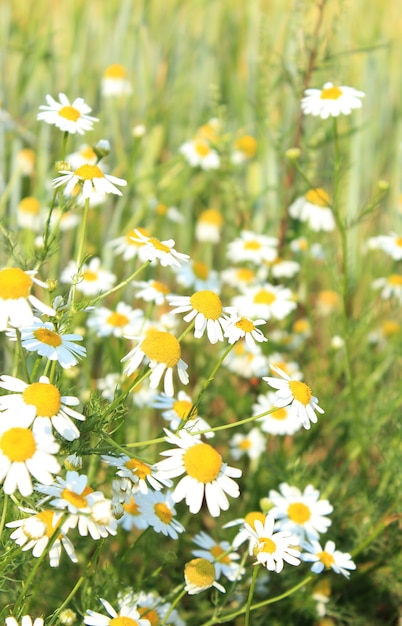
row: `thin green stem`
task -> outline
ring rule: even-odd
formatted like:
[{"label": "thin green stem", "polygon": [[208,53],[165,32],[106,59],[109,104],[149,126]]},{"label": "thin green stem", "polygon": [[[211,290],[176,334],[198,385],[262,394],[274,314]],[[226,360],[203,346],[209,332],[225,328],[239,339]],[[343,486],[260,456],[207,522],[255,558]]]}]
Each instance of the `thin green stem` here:
[{"label": "thin green stem", "polygon": [[164,626],[168,621],[168,619],[171,614],[175,608],[184,596],[186,594],[186,590],[183,588],[182,590],[175,599],[172,603],[169,609],[161,623],[160,626]]},{"label": "thin green stem", "polygon": [[0,522],[0,538],[1,538],[4,529],[7,513],[9,499],[7,494],[4,494],[3,508],[1,517]]},{"label": "thin green stem", "polygon": [[86,198],[85,201],[83,215],[81,225],[81,229],[79,237],[78,246],[75,263],[76,264],[77,272],[73,279],[73,283],[70,290],[69,300],[70,308],[70,318],[74,315],[75,311],[75,303],[76,289],[80,276],[81,268],[83,260],[85,242],[86,238],[86,234],[89,210],[89,198]]},{"label": "thin green stem", "polygon": [[254,567],[252,577],[250,585],[249,592],[247,600],[245,618],[244,626],[249,626],[250,622],[251,604],[254,595],[254,591],[257,578],[259,569],[258,565]]}]

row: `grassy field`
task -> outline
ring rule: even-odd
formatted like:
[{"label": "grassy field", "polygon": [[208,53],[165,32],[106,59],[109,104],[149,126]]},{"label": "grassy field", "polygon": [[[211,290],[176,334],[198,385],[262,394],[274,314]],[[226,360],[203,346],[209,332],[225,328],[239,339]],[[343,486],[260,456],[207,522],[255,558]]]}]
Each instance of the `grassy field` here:
[{"label": "grassy field", "polygon": [[[35,269],[48,288],[33,286],[36,297],[55,309],[54,331],[80,334],[87,355],[70,369],[31,352],[22,346],[20,330],[11,342],[9,324],[0,335],[0,375],[16,377],[30,386],[44,376],[65,395],[79,398],[79,435],[68,441],[57,433],[59,476],[65,479],[72,453],[83,461],[79,471],[112,511],[97,540],[78,532],[66,511],[61,519],[78,559],[75,564],[63,553],[58,567],[50,568],[46,552],[59,541],[57,532],[47,530],[50,543],[39,558],[10,539],[12,522],[56,506],[43,503],[43,492],[2,491],[0,615],[43,617],[46,625],[89,623],[93,626],[234,625],[398,626],[401,619],[401,437],[402,259],[402,218],[401,13],[396,2],[349,0],[145,0],[48,2],[0,0],[0,307],[7,298],[2,268]],[[116,503],[115,474],[100,456],[125,454],[154,466],[172,446],[163,436],[167,426],[179,436],[187,422],[175,427],[163,418],[148,387],[150,370],[144,361],[135,380],[121,361],[144,337],[149,324],[178,338],[190,381],[186,387],[175,377],[175,391],[188,393],[192,417],[199,412],[216,438],[203,438],[229,466],[241,469],[239,497],[229,497],[230,508],[216,517],[204,504],[200,512],[191,513],[184,501],[175,502],[175,517],[184,529],[175,540],[149,525],[121,527],[122,501]],[[270,572],[247,554],[247,545],[231,546],[239,527],[223,527],[255,510],[267,515],[283,482],[302,491],[310,484],[333,506],[330,529],[320,537],[321,547],[330,539],[357,564],[349,579],[331,570],[312,575],[309,562]],[[291,290],[290,314],[266,316],[260,329],[268,341],[258,344],[261,354],[242,358],[246,345],[198,338],[167,301],[143,302],[133,281],[162,281],[170,294],[188,296],[200,291],[217,292],[224,306],[233,306],[248,289],[225,278],[225,270],[241,268],[253,275],[252,282]],[[264,431],[254,409],[259,395],[272,391],[262,377],[278,375],[269,366],[280,362],[301,376],[325,411],[311,427],[283,436]],[[110,153],[100,161],[104,171],[127,182],[119,195],[109,194],[98,207],[66,194],[51,182],[66,169],[69,156],[84,145],[95,146],[101,139],[110,141]],[[191,596],[184,588],[184,567],[194,556],[194,536],[202,531],[225,545],[214,565],[230,562],[230,551],[238,552],[243,569],[238,579],[219,577],[225,593],[210,588]],[[139,227],[162,242],[173,238],[176,250],[188,255],[206,281],[184,283],[179,270],[116,254],[110,242]],[[64,133],[36,117],[48,94],[57,100],[60,93],[85,100],[98,120],[86,135]],[[328,82],[365,92],[361,108],[330,120],[303,114],[300,103],[306,88],[321,89]],[[295,275],[274,274],[275,263],[230,257],[230,246],[245,232],[274,238],[277,257],[300,264]],[[113,311],[123,303],[142,313],[142,326],[136,341],[90,325],[101,306]],[[288,208],[307,191],[323,189],[335,226],[325,231],[294,217]],[[193,167],[181,151],[183,143],[201,138],[220,160],[216,168]],[[98,257],[103,270],[114,274],[114,282],[91,293],[82,290],[83,265]],[[124,68],[129,91],[123,96],[104,95],[104,72],[115,63]],[[6,448],[3,421],[20,415],[7,409],[7,378],[0,379],[0,476]],[[118,611],[125,604],[139,607],[139,612],[90,623],[87,610],[106,614],[101,597]],[[205,210],[213,209],[223,221],[215,240],[198,235]],[[237,141],[245,136],[255,138],[255,149],[237,165],[232,160]],[[23,222],[20,209],[23,198],[36,199],[38,222]],[[392,235],[396,241],[393,255],[374,238]],[[241,314],[253,320],[263,317],[250,301]],[[62,277],[71,260],[79,266],[70,282]],[[261,450],[248,438],[255,427],[263,443]],[[390,294],[372,284],[386,276]],[[75,227],[62,226],[62,216],[73,220]],[[246,436],[246,444],[234,439],[235,433]],[[301,538],[291,546],[305,551]],[[118,594],[138,594],[130,601]]]}]

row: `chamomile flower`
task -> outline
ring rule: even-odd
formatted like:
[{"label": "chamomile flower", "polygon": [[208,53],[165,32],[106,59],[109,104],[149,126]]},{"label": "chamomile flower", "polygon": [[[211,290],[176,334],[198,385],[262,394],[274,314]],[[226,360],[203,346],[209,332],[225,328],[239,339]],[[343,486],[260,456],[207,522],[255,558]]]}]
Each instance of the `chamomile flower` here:
[{"label": "chamomile flower", "polygon": [[123,65],[116,63],[109,66],[104,70],[101,82],[101,92],[103,97],[107,98],[111,97],[128,96],[132,91],[132,87],[127,77],[127,70]]},{"label": "chamomile flower", "polygon": [[203,242],[218,243],[221,238],[221,232],[224,222],[222,214],[216,209],[210,208],[203,211],[199,216],[196,223],[195,232],[195,237],[198,241]]},{"label": "chamomile flower", "polygon": [[294,218],[307,223],[310,228],[315,232],[324,231],[329,232],[335,230],[335,220],[330,206],[330,198],[326,191],[320,188],[309,189],[305,195],[298,198],[289,206],[289,215]]},{"label": "chamomile flower", "polygon": [[276,393],[277,398],[275,406],[280,407],[285,407],[290,405],[291,411],[300,421],[305,429],[309,429],[312,423],[317,423],[316,411],[324,414],[324,410],[318,405],[318,399],[312,395],[311,388],[303,382],[292,379],[284,372],[279,368],[271,365],[271,368],[282,378],[268,377],[263,378],[270,386],[277,390]]},{"label": "chamomile flower", "polygon": [[266,374],[269,370],[268,358],[263,354],[259,344],[256,344],[252,351],[251,351],[244,340],[240,340],[235,344],[233,348],[226,357],[223,364],[225,367],[239,376],[246,378],[260,377]]},{"label": "chamomile flower", "polygon": [[169,266],[175,268],[180,267],[182,263],[188,261],[190,257],[186,254],[177,252],[174,248],[175,243],[173,239],[162,241],[154,237],[149,237],[145,235],[138,229],[134,229],[135,236],[132,237],[133,241],[144,244],[141,253],[146,260],[153,261],[159,260],[161,265],[165,267]]},{"label": "chamomile flower", "polygon": [[325,569],[332,569],[336,574],[341,574],[347,578],[351,575],[349,570],[356,570],[356,565],[353,561],[350,554],[338,551],[334,542],[330,540],[326,542],[325,546],[323,549],[318,541],[311,541],[311,545],[306,543],[303,547],[307,551],[302,553],[301,558],[304,561],[309,562],[313,562],[311,569],[314,573],[320,573]]},{"label": "chamomile flower", "polygon": [[281,320],[288,316],[297,306],[294,300],[294,296],[291,290],[280,285],[273,285],[269,283],[264,283],[260,285],[251,286],[245,289],[242,294],[232,298],[232,304],[239,309],[240,314],[252,317],[258,317],[267,320],[274,319]]},{"label": "chamomile flower", "polygon": [[129,497],[128,501],[123,503],[123,515],[119,518],[118,523],[125,531],[130,532],[134,527],[140,530],[144,530],[149,527],[148,518],[142,511],[141,502],[142,498],[142,494],[139,492]]},{"label": "chamomile flower", "polygon": [[249,135],[244,135],[237,138],[234,143],[231,156],[231,162],[237,165],[244,163],[248,161],[254,157],[256,153],[257,149],[257,141],[253,136]]},{"label": "chamomile flower", "polygon": [[254,528],[246,524],[245,529],[249,532],[251,540],[250,545],[250,554],[254,554],[256,558],[256,563],[260,563],[270,571],[281,572],[284,566],[284,562],[297,566],[300,564],[300,551],[294,547],[298,542],[297,537],[286,531],[274,532],[275,518],[272,514],[266,515],[264,523],[257,519],[254,522]]},{"label": "chamomile flower", "polygon": [[79,405],[78,398],[71,396],[62,396],[58,388],[50,382],[48,377],[42,375],[38,382],[29,384],[19,379],[3,374],[0,378],[0,387],[13,393],[0,396],[0,411],[4,417],[11,416],[17,414],[27,427],[38,422],[42,423],[43,427],[49,431],[52,427],[65,439],[69,441],[76,439],[80,436],[80,432],[70,418],[85,420],[83,415],[69,407]]},{"label": "chamomile flower", "polygon": [[197,291],[206,290],[214,291],[219,293],[220,289],[220,281],[218,277],[218,273],[214,270],[210,270],[205,263],[191,260],[191,261],[183,266],[177,271],[176,276],[177,282],[182,286],[187,288],[192,287]]},{"label": "chamomile flower", "polygon": [[254,263],[256,265],[260,265],[264,262],[273,262],[277,256],[278,239],[276,238],[258,234],[248,230],[244,230],[240,233],[240,237],[231,242],[228,246],[227,257],[233,262],[238,263],[246,261]]},{"label": "chamomile flower", "polygon": [[381,298],[386,300],[394,298],[402,305],[402,274],[395,274],[397,273],[386,276],[388,277],[382,277],[377,279],[372,282],[372,287],[375,289],[381,289]]},{"label": "chamomile flower", "polygon": [[390,235],[381,235],[374,237],[369,238],[367,245],[368,249],[379,249],[387,253],[392,259],[397,260],[402,260],[402,236],[395,233],[391,233]]},{"label": "chamomile flower", "polygon": [[149,490],[149,486],[156,490],[160,490],[164,486],[172,486],[172,481],[161,476],[158,476],[155,465],[151,465],[139,459],[132,458],[125,455],[121,455],[117,457],[107,455],[103,455],[101,459],[109,465],[118,467],[117,476],[128,479],[135,488],[133,492],[138,489],[142,494],[147,494]]},{"label": "chamomile flower", "polygon": [[65,161],[71,166],[72,170],[75,170],[82,166],[86,164],[93,165],[97,163],[98,158],[92,146],[86,144],[82,144],[78,150],[66,156]]},{"label": "chamomile flower", "polygon": [[54,534],[57,528],[58,535],[48,552],[51,567],[58,567],[63,546],[72,563],[78,562],[73,545],[66,535],[69,529],[69,524],[67,519],[62,525],[60,517],[55,511],[47,510],[36,512],[29,509],[21,509],[25,512],[34,514],[29,517],[9,522],[5,526],[15,529],[9,537],[24,551],[32,550],[32,554],[36,559],[46,550],[50,539]]},{"label": "chamomile flower", "polygon": [[308,485],[302,493],[297,487],[291,486],[286,483],[281,483],[279,487],[279,492],[272,490],[269,491],[269,498],[273,505],[274,505],[270,512],[277,518],[276,527],[281,530],[286,530],[298,536],[301,541],[305,539],[318,539],[321,533],[325,533],[332,522],[326,516],[332,512],[333,508],[328,500],[320,500],[320,492],[311,485]]},{"label": "chamomile flower", "polygon": [[136,497],[141,510],[142,515],[146,518],[148,525],[151,526],[156,533],[160,533],[175,540],[178,538],[178,534],[182,533],[186,530],[179,521],[175,519],[176,511],[174,507],[174,501],[170,492],[163,493],[159,492],[148,492],[146,496]]},{"label": "chamomile flower", "polygon": [[145,336],[134,349],[127,354],[122,360],[122,362],[128,361],[124,374],[130,375],[139,367],[144,358],[147,360],[152,371],[150,378],[150,389],[156,389],[163,377],[164,381],[164,391],[169,396],[174,396],[173,377],[173,372],[176,368],[180,381],[184,384],[188,384],[189,378],[186,370],[188,366],[181,358],[181,351],[180,344],[176,337],[170,333],[150,328],[147,331]]},{"label": "chamomile flower", "polygon": [[237,526],[241,527],[235,536],[232,542],[233,547],[237,548],[247,541],[248,541],[249,554],[252,554],[252,549],[255,542],[255,537],[249,532],[251,527],[255,532],[255,523],[258,519],[263,526],[266,516],[262,511],[251,511],[246,514],[244,518],[237,518],[225,524],[222,528],[229,528]]},{"label": "chamomile flower", "polygon": [[354,109],[361,108],[362,104],[361,98],[366,94],[351,87],[343,86],[337,86],[330,82],[326,82],[322,89],[309,88],[305,90],[305,94],[301,102],[301,106],[304,113],[308,115],[318,116],[324,119],[331,117],[338,117],[340,114],[349,115]]},{"label": "chamomile flower", "polygon": [[208,560],[203,558],[195,558],[185,564],[184,574],[185,580],[185,589],[189,595],[197,594],[212,587],[214,587],[223,593],[225,593],[225,588],[215,581],[217,577],[214,564]]},{"label": "chamomile flower", "polygon": [[163,305],[166,301],[167,296],[171,293],[170,289],[165,283],[155,280],[150,280],[146,281],[133,281],[132,285],[136,288],[135,297],[142,299],[146,302],[152,302],[158,306]]},{"label": "chamomile flower", "polygon": [[[173,431],[183,428],[188,432],[195,431],[206,431],[211,427],[205,420],[198,415],[198,411],[190,396],[183,391],[180,391],[176,398],[168,396],[162,393],[155,397],[152,403],[152,406],[159,409],[165,409],[162,413],[162,417],[169,422],[169,428]],[[203,434],[207,438],[215,437],[213,432],[207,432]],[[192,417],[189,419],[190,413]]]},{"label": "chamomile flower", "polygon": [[193,556],[203,558],[213,563],[215,567],[216,578],[218,581],[222,574],[231,581],[237,581],[241,579],[245,569],[235,562],[240,559],[240,555],[232,550],[228,541],[217,542],[209,535],[202,531],[194,536],[193,541],[200,549],[192,550]]},{"label": "chamomile flower", "polygon": [[53,455],[59,451],[59,446],[56,442],[44,423],[36,421],[31,430],[26,425],[26,419],[15,412],[11,414],[2,414],[0,422],[0,480],[3,484],[4,493],[12,495],[17,489],[23,497],[31,495],[33,491],[31,476],[49,486],[54,480],[53,474],[57,474],[60,470],[60,466],[56,459]]},{"label": "chamomile flower", "polygon": [[16,157],[16,163],[17,167],[23,176],[31,177],[33,174],[35,169],[36,155],[32,149],[28,148],[23,148],[17,152]]},{"label": "chamomile flower", "polygon": [[[87,265],[84,263],[79,273],[77,288],[86,296],[94,296],[100,293],[107,291],[112,287],[116,280],[116,276],[112,273],[102,268],[100,259],[94,256]],[[60,279],[62,283],[72,284],[76,278],[78,273],[78,269],[74,261],[70,261],[61,274]]]},{"label": "chamomile flower", "polygon": [[232,313],[230,318],[223,321],[224,331],[224,337],[228,338],[229,344],[232,344],[244,338],[247,345],[250,350],[255,350],[256,342],[261,343],[268,341],[261,331],[256,327],[266,324],[266,321],[262,319],[252,320],[247,317],[242,316],[237,313]]},{"label": "chamomile flower", "polygon": [[[34,352],[52,361],[57,361],[63,369],[68,369],[76,365],[80,360],[86,356],[86,348],[76,343],[83,340],[82,336],[75,334],[63,334],[57,331],[51,322],[43,322],[37,318],[34,318],[34,324],[21,329],[20,333],[21,345],[30,352]],[[14,330],[10,329],[7,334],[11,340],[15,341],[17,337]]]},{"label": "chamomile flower", "polygon": [[[147,252],[145,251],[145,244],[149,237],[149,233],[146,229],[138,227],[138,228],[129,230],[125,235],[109,241],[108,245],[113,249],[115,254],[121,254],[124,261],[125,260],[129,260],[138,257],[142,263],[147,260]],[[137,232],[141,233],[146,238],[143,240],[139,240],[136,234]]]},{"label": "chamomile flower", "polygon": [[135,336],[141,330],[144,318],[143,310],[135,309],[123,302],[118,302],[115,312],[105,307],[98,308],[88,317],[87,326],[95,330],[96,334],[100,337],[114,336],[120,338],[126,336]]},{"label": "chamomile flower", "polygon": [[30,293],[32,287],[34,283],[44,288],[48,288],[48,285],[35,277],[36,271],[25,271],[19,268],[5,268],[0,270],[0,331],[4,331],[9,325],[18,328],[30,326],[34,323],[34,315],[31,307],[35,308],[47,315],[52,316],[56,315],[55,310],[41,302],[41,301]]},{"label": "chamomile flower", "polygon": [[238,460],[246,454],[251,460],[258,459],[266,449],[266,440],[257,427],[255,427],[246,434],[238,433],[234,434],[229,441],[231,456],[236,460]]},{"label": "chamomile flower", "polygon": [[236,498],[240,494],[238,484],[232,479],[240,477],[242,473],[240,469],[227,466],[223,461],[221,455],[209,444],[202,442],[199,437],[190,434],[182,429],[176,435],[166,430],[166,441],[175,445],[175,448],[162,452],[162,456],[170,457],[157,463],[156,466],[160,473],[167,478],[177,477],[185,473],[184,477],[180,479],[173,493],[175,503],[185,499],[191,513],[195,514],[200,511],[204,498],[210,513],[214,517],[219,517],[221,510],[229,509],[229,502],[225,493]]},{"label": "chamomile flower", "polygon": [[136,605],[130,604],[122,604],[117,612],[106,600],[99,598],[108,614],[108,616],[91,610],[87,610],[84,622],[87,626],[111,626],[120,624],[124,624],[127,626],[150,626],[150,623],[148,619],[142,619],[137,609]]},{"label": "chamomile flower", "polygon": [[82,197],[89,200],[93,191],[102,196],[110,193],[121,196],[123,194],[116,185],[121,186],[126,186],[128,181],[103,172],[99,165],[87,163],[73,171],[63,170],[58,171],[60,175],[52,181],[55,188],[65,185],[65,194],[71,194],[76,185],[82,185]]},{"label": "chamomile flower", "polygon": [[[21,619],[21,626],[43,626],[44,622],[43,618],[36,618],[32,623],[32,618],[28,615],[24,615]],[[20,626],[19,622],[13,617],[9,616],[11,617],[6,617],[5,620],[6,626]]]},{"label": "chamomile flower", "polygon": [[267,273],[266,268],[261,268],[257,271],[246,267],[231,267],[221,271],[221,276],[222,282],[241,291],[261,280],[265,280]]},{"label": "chamomile flower", "polygon": [[59,98],[60,102],[58,102],[50,95],[46,96],[47,105],[41,105],[39,108],[41,112],[37,115],[37,119],[45,122],[49,124],[54,125],[62,131],[72,134],[84,134],[84,132],[93,129],[93,123],[99,119],[88,115],[92,109],[86,104],[82,98],[77,98],[71,103],[64,93],[59,93]]},{"label": "chamomile flower", "polygon": [[[303,427],[298,418],[290,411],[288,407],[282,407],[260,418],[258,422],[262,431],[274,435],[293,435]],[[267,393],[258,395],[257,400],[252,407],[252,415],[259,415],[275,408],[276,395],[273,391]]]},{"label": "chamomile flower", "polygon": [[40,211],[41,205],[38,199],[32,196],[28,196],[21,199],[17,207],[16,213],[18,226],[35,231],[40,231],[42,224],[42,220]]},{"label": "chamomile flower", "polygon": [[185,142],[180,146],[179,151],[185,158],[188,163],[191,167],[199,167],[204,170],[208,170],[219,169],[220,165],[220,157],[217,151],[213,149],[208,141],[200,137],[197,137],[192,140]]},{"label": "chamomile flower", "polygon": [[185,626],[185,622],[180,617],[178,613],[175,609],[171,610],[171,603],[163,601],[163,599],[154,591],[147,593],[143,591],[137,592],[130,590],[128,592],[118,593],[118,602],[120,607],[121,602],[130,602],[136,605],[141,617],[149,620],[152,626],[157,626],[162,623],[168,614],[168,622],[170,626]]},{"label": "chamomile flower", "polygon": [[282,259],[278,257],[273,263],[269,265],[269,270],[273,278],[277,279],[286,278],[291,278],[295,276],[299,272],[300,268],[300,264],[295,261]]},{"label": "chamomile flower", "polygon": [[223,331],[225,318],[223,313],[230,313],[234,310],[229,307],[223,307],[220,297],[214,292],[207,290],[203,290],[194,293],[192,296],[172,296],[168,298],[169,304],[176,308],[171,312],[174,314],[187,313],[183,319],[187,322],[194,320],[194,337],[201,338],[206,330],[209,341],[213,344],[224,340]]}]

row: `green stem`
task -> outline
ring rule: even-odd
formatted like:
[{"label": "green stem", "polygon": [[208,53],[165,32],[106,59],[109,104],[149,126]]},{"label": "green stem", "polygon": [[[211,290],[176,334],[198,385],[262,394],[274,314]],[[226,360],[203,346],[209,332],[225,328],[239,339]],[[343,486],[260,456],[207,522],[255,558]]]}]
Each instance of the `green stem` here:
[{"label": "green stem", "polygon": [[257,564],[257,566],[254,566],[248,597],[246,606],[246,610],[244,626],[249,626],[250,621],[251,603],[254,595],[254,591],[257,578],[259,569]]},{"label": "green stem", "polygon": [[18,355],[21,364],[22,372],[23,377],[26,382],[31,383],[30,378],[29,376],[27,367],[24,353],[21,341],[21,333],[19,329],[16,329],[17,346],[17,350],[16,352]]},{"label": "green stem", "polygon": [[160,626],[164,626],[167,622],[169,617],[182,598],[183,598],[187,591],[183,588],[182,590],[175,599],[172,603],[169,609],[161,623]]},{"label": "green stem", "polygon": [[131,274],[128,278],[121,282],[116,286],[107,291],[100,294],[90,302],[90,305],[94,305],[100,300],[105,298],[111,294],[126,286],[144,269],[151,263],[151,261],[147,261],[141,265],[135,272]]},{"label": "green stem", "polygon": [[71,287],[69,299],[70,309],[70,318],[75,312],[75,305],[74,305],[76,293],[76,287],[80,277],[81,268],[83,260],[84,247],[85,243],[87,226],[89,210],[89,198],[86,198],[85,201],[80,233],[78,247],[75,264],[76,264],[77,272],[73,279],[73,283]]},{"label": "green stem", "polygon": [[7,494],[4,494],[4,501],[2,513],[0,523],[0,538],[1,538],[4,528],[7,514],[8,504],[9,499]]}]

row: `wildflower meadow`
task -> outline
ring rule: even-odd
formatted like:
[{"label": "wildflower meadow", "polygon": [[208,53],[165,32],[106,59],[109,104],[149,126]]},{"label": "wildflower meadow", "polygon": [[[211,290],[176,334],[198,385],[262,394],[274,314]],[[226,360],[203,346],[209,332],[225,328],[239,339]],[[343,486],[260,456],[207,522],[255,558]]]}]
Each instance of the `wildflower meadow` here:
[{"label": "wildflower meadow", "polygon": [[221,623],[236,626],[398,626],[402,619],[401,463],[402,217],[401,14],[397,2],[374,0],[102,0],[61,2],[0,0],[0,540],[0,616],[6,626],[214,626]]}]

